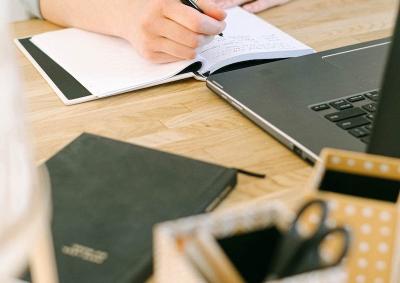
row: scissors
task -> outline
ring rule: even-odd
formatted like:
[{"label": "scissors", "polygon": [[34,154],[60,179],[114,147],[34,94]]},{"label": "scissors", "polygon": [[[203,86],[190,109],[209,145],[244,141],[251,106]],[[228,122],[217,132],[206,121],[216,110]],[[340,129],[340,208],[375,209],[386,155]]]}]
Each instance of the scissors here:
[{"label": "scissors", "polygon": [[[287,233],[283,236],[277,247],[268,277],[268,280],[282,278],[302,273],[334,266],[338,264],[346,255],[349,249],[350,241],[350,233],[348,229],[341,227],[329,228],[326,222],[328,215],[328,206],[326,202],[322,200],[317,199],[308,202],[301,208],[289,228]],[[305,224],[310,224],[312,219],[313,230],[305,236],[303,229]],[[331,251],[331,256],[324,255],[324,247],[330,247]],[[328,245],[331,240],[337,240],[334,242],[330,242],[331,246]]]}]

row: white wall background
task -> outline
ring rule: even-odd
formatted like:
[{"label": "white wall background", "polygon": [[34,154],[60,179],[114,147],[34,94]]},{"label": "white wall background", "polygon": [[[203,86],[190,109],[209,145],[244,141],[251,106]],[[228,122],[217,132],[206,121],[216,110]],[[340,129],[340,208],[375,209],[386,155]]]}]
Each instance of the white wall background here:
[{"label": "white wall background", "polygon": [[[21,4],[19,0],[4,0],[10,2],[7,4],[9,4],[11,12],[10,19],[11,17],[11,21],[19,21],[24,20],[28,18],[28,15]],[[2,0],[0,0],[0,1],[4,1]]]}]

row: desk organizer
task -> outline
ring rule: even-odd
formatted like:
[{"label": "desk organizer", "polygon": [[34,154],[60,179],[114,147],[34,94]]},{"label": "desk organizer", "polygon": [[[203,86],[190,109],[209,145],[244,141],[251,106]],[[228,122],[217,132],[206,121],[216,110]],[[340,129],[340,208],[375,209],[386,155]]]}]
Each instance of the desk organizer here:
[{"label": "desk organizer", "polygon": [[350,252],[346,261],[346,268],[349,282],[361,283],[365,282],[382,283],[390,283],[399,282],[400,263],[399,259],[400,253],[399,215],[400,207],[399,201],[400,179],[400,159],[329,149],[325,149],[321,155],[321,160],[316,166],[309,187],[315,192],[309,197],[316,197],[328,201],[331,212],[331,225],[348,225],[352,233],[352,243]]},{"label": "desk organizer", "polygon": [[[351,246],[349,254],[340,266],[291,277],[276,282],[356,282],[391,283],[400,282],[400,241],[399,222],[400,205],[399,201],[400,179],[400,160],[392,158],[332,149],[324,149],[309,182],[297,199],[286,202],[284,198],[277,200],[268,199],[251,202],[245,205],[213,214],[191,217],[158,225],[155,231],[155,278],[157,283],[176,282],[206,282],[184,255],[184,238],[198,231],[207,231],[217,239],[272,226],[284,227],[290,223],[298,205],[315,198],[327,201],[330,210],[328,224],[332,228],[336,226],[346,226],[351,232]],[[311,214],[308,221],[315,222],[315,217]],[[290,208],[284,205],[289,204]]]},{"label": "desk organizer", "polygon": [[[160,283],[174,282],[175,283],[194,283],[207,282],[192,264],[185,254],[185,239],[194,233],[201,231],[205,231],[218,239],[227,237],[274,226],[278,228],[283,228],[288,226],[292,222],[294,215],[282,202],[267,199],[262,201],[258,200],[244,205],[211,214],[191,217],[164,223],[158,225],[155,229],[154,260],[155,258],[155,282]],[[340,265],[335,267],[303,274],[273,282],[283,282],[287,283],[292,282],[300,283],[305,282],[312,283],[316,282],[333,283],[345,282],[346,276],[343,267]]]}]

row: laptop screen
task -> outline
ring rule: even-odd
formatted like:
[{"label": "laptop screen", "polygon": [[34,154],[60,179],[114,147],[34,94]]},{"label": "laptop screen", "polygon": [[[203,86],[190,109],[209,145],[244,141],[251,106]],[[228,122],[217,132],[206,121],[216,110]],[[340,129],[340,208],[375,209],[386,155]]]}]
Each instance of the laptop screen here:
[{"label": "laptop screen", "polygon": [[390,52],[387,63],[382,83],[380,98],[376,115],[374,122],[373,131],[369,145],[367,149],[368,153],[376,154],[400,158],[400,80],[399,76],[400,72],[400,16],[398,16]]}]

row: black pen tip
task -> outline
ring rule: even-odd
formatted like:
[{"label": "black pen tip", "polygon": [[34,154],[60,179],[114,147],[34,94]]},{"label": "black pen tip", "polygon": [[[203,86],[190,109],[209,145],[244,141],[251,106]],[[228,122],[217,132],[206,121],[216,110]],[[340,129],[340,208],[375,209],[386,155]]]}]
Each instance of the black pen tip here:
[{"label": "black pen tip", "polygon": [[219,36],[223,37],[223,33],[220,33]]}]

